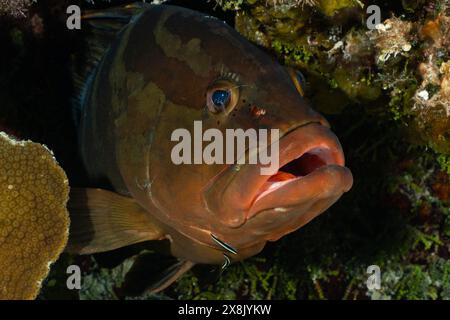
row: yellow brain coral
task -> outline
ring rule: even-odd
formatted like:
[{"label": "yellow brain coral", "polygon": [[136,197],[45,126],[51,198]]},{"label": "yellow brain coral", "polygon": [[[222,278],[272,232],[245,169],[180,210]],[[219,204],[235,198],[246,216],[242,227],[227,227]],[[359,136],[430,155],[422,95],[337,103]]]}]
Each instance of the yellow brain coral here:
[{"label": "yellow brain coral", "polygon": [[42,145],[28,141],[16,141],[0,131],[0,299],[34,299],[39,291],[42,281],[48,274],[50,264],[56,260],[68,241],[69,217],[66,207],[69,191],[68,180],[63,170],[59,167],[50,151]]}]

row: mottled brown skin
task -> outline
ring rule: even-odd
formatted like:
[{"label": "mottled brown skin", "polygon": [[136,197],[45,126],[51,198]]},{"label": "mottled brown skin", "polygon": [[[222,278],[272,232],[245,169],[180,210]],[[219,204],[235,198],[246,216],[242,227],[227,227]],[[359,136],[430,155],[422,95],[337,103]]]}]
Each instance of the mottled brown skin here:
[{"label": "mottled brown skin", "polygon": [[[159,5],[151,7],[125,27],[102,61],[85,102],[81,131],[82,151],[87,170],[93,179],[108,179],[118,193],[132,197],[158,221],[172,242],[172,252],[175,256],[199,263],[223,263],[225,251],[212,240],[211,233],[238,250],[238,255],[226,254],[234,261],[244,259],[261,251],[265,244],[297,229],[325,210],[350,188],[352,180],[350,172],[343,167],[344,161],[339,143],[323,118],[309,107],[296,88],[287,70],[224,23],[214,18],[179,7]],[[320,138],[331,146],[336,165],[327,166],[314,176],[298,183],[302,194],[288,188],[273,199],[253,203],[260,187],[268,178],[260,175],[258,165],[174,165],[170,157],[175,142],[171,142],[171,133],[177,128],[186,128],[192,132],[194,120],[203,120],[203,129],[217,128],[225,132],[225,128],[275,128],[280,129],[281,143],[288,151],[290,143],[307,145],[309,140],[320,144]],[[207,90],[220,78],[238,86],[239,99],[235,108],[218,114],[211,113],[206,106]],[[281,212],[269,203],[284,200],[288,209]],[[301,128],[303,133],[296,136],[296,128]]]}]

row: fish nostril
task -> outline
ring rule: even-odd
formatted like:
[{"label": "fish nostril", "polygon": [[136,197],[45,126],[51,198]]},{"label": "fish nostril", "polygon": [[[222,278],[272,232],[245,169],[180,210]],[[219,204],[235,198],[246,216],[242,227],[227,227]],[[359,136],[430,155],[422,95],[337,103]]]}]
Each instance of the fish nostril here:
[{"label": "fish nostril", "polygon": [[251,113],[253,117],[258,118],[266,114],[266,110],[255,105],[252,105],[250,109],[250,113]]}]

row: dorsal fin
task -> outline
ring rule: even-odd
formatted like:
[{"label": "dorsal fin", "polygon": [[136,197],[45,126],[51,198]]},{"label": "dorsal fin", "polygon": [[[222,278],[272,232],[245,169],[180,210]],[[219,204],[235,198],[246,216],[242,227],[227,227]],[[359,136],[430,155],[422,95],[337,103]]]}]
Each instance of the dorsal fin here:
[{"label": "dorsal fin", "polygon": [[127,5],[100,10],[89,10],[84,12],[81,17],[82,21],[83,41],[84,46],[77,55],[74,56],[72,63],[72,70],[74,89],[73,101],[74,119],[77,125],[87,90],[91,82],[96,68],[107,50],[121,29],[131,22],[133,18],[137,16],[152,5],[145,3],[137,2]]}]

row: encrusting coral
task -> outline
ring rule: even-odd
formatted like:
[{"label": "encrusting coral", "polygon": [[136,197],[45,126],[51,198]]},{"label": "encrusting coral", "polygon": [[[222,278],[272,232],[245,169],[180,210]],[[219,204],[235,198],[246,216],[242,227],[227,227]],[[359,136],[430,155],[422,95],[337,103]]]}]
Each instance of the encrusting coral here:
[{"label": "encrusting coral", "polygon": [[450,50],[450,2],[446,0],[430,0],[422,11],[418,9],[415,16],[398,14],[400,5],[409,13],[411,3],[403,2],[397,6],[384,7],[380,22],[373,29],[365,25],[369,15],[365,12],[367,2],[352,0],[319,0],[314,7],[296,5],[298,1],[282,1],[283,5],[274,6],[273,2],[261,0],[245,1],[236,11],[236,29],[251,41],[272,51],[286,64],[300,69],[311,83],[312,100],[317,109],[327,114],[337,114],[352,103],[360,103],[366,110],[366,114],[375,114],[384,121],[392,119],[405,129],[411,142],[430,147],[439,154],[450,154],[450,77],[449,73]]},{"label": "encrusting coral", "polygon": [[369,31],[370,35],[370,40],[374,43],[376,50],[376,62],[381,65],[386,62],[390,58],[411,51],[411,42],[412,38],[411,33],[412,27],[412,23],[408,21],[404,21],[398,18],[394,17],[384,21],[382,24],[377,25],[375,30]]},{"label": "encrusting coral", "polygon": [[17,141],[0,131],[0,299],[34,299],[38,293],[42,282],[48,274],[50,264],[56,261],[66,244],[68,236],[69,222],[69,217],[66,207],[69,191],[68,180],[63,170],[59,167],[52,154],[45,146],[29,141]]},{"label": "encrusting coral", "polygon": [[430,145],[434,148],[448,154],[450,153],[450,52],[448,48],[450,47],[450,40],[449,36],[450,28],[450,10],[444,11],[437,15],[436,19],[430,20],[423,25],[420,31],[420,36],[425,40],[424,57],[427,57],[420,64],[418,68],[422,81],[415,94],[415,102],[412,109],[416,115],[414,124],[421,132],[424,139],[431,142]]}]

